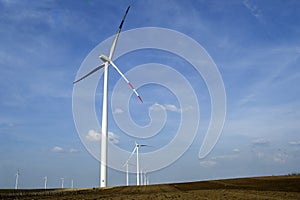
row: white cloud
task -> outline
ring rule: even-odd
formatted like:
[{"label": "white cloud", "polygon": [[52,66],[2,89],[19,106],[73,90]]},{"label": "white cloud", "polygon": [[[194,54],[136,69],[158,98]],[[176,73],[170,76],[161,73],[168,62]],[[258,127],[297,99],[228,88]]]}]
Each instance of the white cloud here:
[{"label": "white cloud", "polygon": [[300,145],[300,140],[298,141],[290,141],[289,144],[292,145]]},{"label": "white cloud", "polygon": [[260,22],[263,22],[263,15],[261,9],[260,9],[255,5],[251,3],[249,2],[251,1],[245,0],[243,3],[248,10],[249,8],[249,10],[254,17]]},{"label": "white cloud", "polygon": [[269,145],[270,142],[271,141],[263,138],[260,138],[255,140],[252,142],[252,145],[257,146],[264,146]]},{"label": "white cloud", "polygon": [[201,161],[200,164],[202,167],[212,167],[216,165],[218,163],[215,161],[210,160],[206,161]]},{"label": "white cloud", "polygon": [[171,112],[176,112],[180,113],[181,111],[181,109],[176,107],[175,105],[169,104],[165,104],[164,106],[166,110],[173,111]]},{"label": "white cloud", "polygon": [[77,149],[71,148],[69,149],[69,153],[77,153],[79,151]]},{"label": "white cloud", "polygon": [[[87,140],[92,142],[96,142],[101,140],[101,134],[97,132],[94,130],[89,130],[86,136],[86,138]],[[109,131],[108,134],[108,139],[110,142],[114,144],[118,144],[119,142],[119,136],[114,133]]]},{"label": "white cloud", "polygon": [[86,138],[88,141],[92,141],[92,142],[96,141],[100,141],[100,136],[102,135],[94,130],[89,130],[86,136]]},{"label": "white cloud", "polygon": [[78,152],[78,150],[74,148],[70,148],[69,150],[66,150],[62,147],[58,146],[54,146],[51,150],[53,152],[60,153],[64,152],[62,153],[74,153]]},{"label": "white cloud", "polygon": [[[149,109],[154,111],[158,111],[162,109],[164,110],[168,110],[168,111],[181,113],[182,110],[181,109],[176,107],[176,105],[170,104],[165,104],[163,105],[156,103],[152,105],[152,107],[151,105]],[[189,107],[188,109],[190,109]]]},{"label": "white cloud", "polygon": [[224,160],[236,158],[240,155],[237,154],[231,154],[227,155],[221,155],[210,158],[213,160]]},{"label": "white cloud", "polygon": [[238,149],[234,149],[232,150],[236,153],[235,154],[221,155],[216,156],[212,157],[209,160],[205,161],[201,161],[200,164],[201,166],[206,167],[212,167],[216,165],[217,165],[218,162],[222,160],[229,160],[234,159],[239,157],[239,154],[240,150]]},{"label": "white cloud", "polygon": [[118,144],[119,142],[119,136],[117,135],[112,132],[108,132],[108,137],[109,141],[113,143],[114,144]]},{"label": "white cloud", "polygon": [[51,151],[54,152],[62,152],[65,150],[63,148],[59,146],[56,146],[52,148]]},{"label": "white cloud", "polygon": [[156,111],[160,111],[161,109],[165,110],[165,107],[163,105],[156,103],[152,105],[151,105],[149,109],[149,110]]},{"label": "white cloud", "polygon": [[239,153],[240,151],[240,149],[236,148],[232,150],[234,151],[233,152]]},{"label": "white cloud", "polygon": [[113,113],[116,114],[120,114],[125,113],[123,112],[125,111],[120,108],[116,108]]}]

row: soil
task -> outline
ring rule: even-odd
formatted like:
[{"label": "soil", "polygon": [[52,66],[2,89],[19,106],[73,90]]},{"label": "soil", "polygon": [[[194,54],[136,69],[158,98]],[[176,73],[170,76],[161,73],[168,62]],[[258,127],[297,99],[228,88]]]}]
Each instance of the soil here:
[{"label": "soil", "polygon": [[85,188],[79,189],[72,189],[22,190],[4,189],[0,190],[0,199],[13,199],[24,200],[43,199],[50,200],[54,199],[69,200],[77,199],[92,200],[100,199],[121,200],[126,200],[128,199],[135,200],[156,199],[154,200],[177,199],[185,199],[189,200],[194,199],[258,199],[273,199],[271,200],[291,199],[300,200],[300,176],[272,176],[270,177],[259,177],[218,180],[183,183],[166,184],[142,186],[122,186],[102,188],[97,188],[89,189]]}]

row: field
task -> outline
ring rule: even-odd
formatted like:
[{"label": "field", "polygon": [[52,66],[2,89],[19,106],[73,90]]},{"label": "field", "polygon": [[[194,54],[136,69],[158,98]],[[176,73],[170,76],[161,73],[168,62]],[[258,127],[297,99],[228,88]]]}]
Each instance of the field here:
[{"label": "field", "polygon": [[121,200],[134,199],[138,200],[153,199],[161,200],[168,199],[271,199],[275,200],[284,199],[300,199],[300,176],[273,176],[269,177],[259,177],[206,181],[186,183],[166,184],[142,186],[124,186],[90,189],[60,189],[38,190],[14,190],[4,189],[0,190],[0,199],[15,199],[22,200],[45,199],[65,199],[82,199],[89,200],[102,199]]}]

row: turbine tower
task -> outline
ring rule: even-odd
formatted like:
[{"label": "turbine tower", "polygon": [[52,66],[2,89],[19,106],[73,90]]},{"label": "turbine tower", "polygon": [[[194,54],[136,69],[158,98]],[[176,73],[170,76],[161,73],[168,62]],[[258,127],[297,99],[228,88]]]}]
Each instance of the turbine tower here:
[{"label": "turbine tower", "polygon": [[129,158],[122,167],[126,167],[126,186],[130,185],[129,184],[129,165],[133,165],[129,163],[129,159],[130,160],[132,156],[129,157]]},{"label": "turbine tower", "polygon": [[45,176],[44,179],[44,189],[47,189],[47,176]]},{"label": "turbine tower", "polygon": [[64,178],[61,178],[61,187],[63,190],[64,186]]},{"label": "turbine tower", "polygon": [[16,175],[15,188],[16,189],[18,189],[18,184],[19,178],[20,172],[19,174],[19,170],[18,168]]},{"label": "turbine tower", "polygon": [[123,166],[124,168],[126,165],[126,186],[130,185],[129,184],[129,175],[128,171],[129,159],[128,159]]},{"label": "turbine tower", "polygon": [[114,63],[112,60],[113,56],[119,36],[124,22],[128,12],[130,8],[130,6],[129,5],[119,26],[118,30],[113,41],[108,57],[102,54],[99,55],[100,59],[104,62],[102,64],[91,71],[77,80],[72,83],[74,84],[84,79],[102,68],[104,68],[104,73],[103,94],[102,117],[102,128],[101,132],[102,136],[101,141],[101,152],[100,175],[100,187],[106,187],[107,185],[107,153],[108,131],[108,118],[108,113],[107,109],[108,109],[107,103],[108,99],[108,68],[110,65],[117,71],[130,87],[139,99],[142,102],[141,98],[133,86],[119,69]]}]

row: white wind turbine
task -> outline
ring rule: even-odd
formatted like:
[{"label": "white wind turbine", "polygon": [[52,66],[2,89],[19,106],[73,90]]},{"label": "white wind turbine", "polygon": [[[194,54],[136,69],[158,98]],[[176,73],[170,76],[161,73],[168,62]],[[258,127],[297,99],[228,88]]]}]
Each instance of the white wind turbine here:
[{"label": "white wind turbine", "polygon": [[[139,144],[135,142],[135,147],[127,161],[125,162],[124,166],[127,165],[126,171],[127,169],[127,174],[126,174],[128,177],[128,163],[131,158],[136,151],[136,169],[137,173],[136,171],[137,175],[136,174],[137,178],[137,185],[140,185],[140,171],[139,167],[140,169],[139,164],[139,148],[145,146],[149,146],[144,144]],[[127,179],[128,181],[128,178]]]},{"label": "white wind turbine", "polygon": [[129,159],[128,159],[123,166],[124,168],[126,165],[126,186],[130,185],[129,184],[129,176],[128,171]]},{"label": "white wind turbine", "polygon": [[107,175],[107,152],[108,132],[107,123],[108,113],[107,109],[108,89],[108,67],[111,65],[121,76],[127,83],[139,99],[142,102],[141,98],[133,86],[119,69],[114,63],[112,60],[113,56],[119,36],[120,33],[124,22],[128,12],[130,8],[130,6],[128,6],[128,7],[119,26],[118,30],[113,41],[108,57],[102,54],[99,55],[100,59],[104,62],[103,63],[87,74],[72,83],[74,84],[80,81],[94,73],[104,67],[104,74],[103,95],[102,120],[102,128],[101,132],[102,136],[101,143],[101,147],[100,180],[100,187],[106,187],[107,183],[106,177]]},{"label": "white wind turbine", "polygon": [[123,166],[124,167],[126,167],[126,186],[130,185],[129,184],[129,168],[128,170],[129,166],[129,165],[133,165],[129,163],[130,160],[133,154],[131,154],[131,155],[128,160],[127,160]]},{"label": "white wind turbine", "polygon": [[44,189],[47,189],[47,176],[45,176],[44,179]]},{"label": "white wind turbine", "polygon": [[20,172],[19,174],[19,170],[18,168],[16,175],[15,188],[16,189],[18,189],[18,184],[19,178]]},{"label": "white wind turbine", "polygon": [[146,170],[142,170],[143,181],[143,185],[149,185],[149,176]]},{"label": "white wind turbine", "polygon": [[63,190],[64,186],[64,178],[61,178],[61,187]]}]

